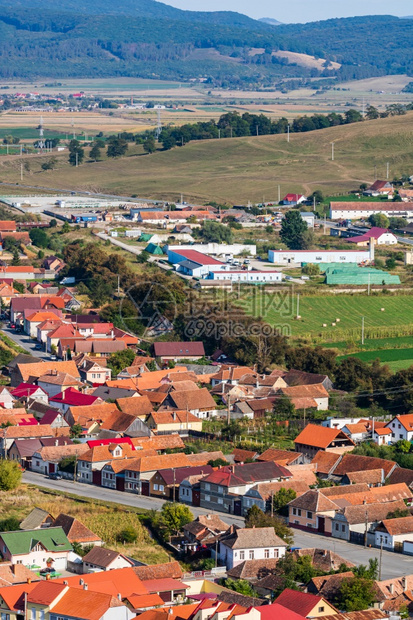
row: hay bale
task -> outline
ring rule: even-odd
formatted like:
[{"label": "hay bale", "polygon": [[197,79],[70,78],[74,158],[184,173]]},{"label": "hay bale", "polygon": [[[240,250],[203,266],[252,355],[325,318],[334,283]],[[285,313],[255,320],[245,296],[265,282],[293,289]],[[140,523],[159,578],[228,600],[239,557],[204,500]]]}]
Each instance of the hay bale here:
[{"label": "hay bale", "polygon": [[339,323],[341,319],[340,318],[336,318],[336,323]]},{"label": "hay bale", "polygon": [[331,326],[335,327],[336,326],[336,322],[333,322],[332,321]]},{"label": "hay bale", "polygon": [[385,308],[381,308],[381,312],[384,312],[385,310]]},{"label": "hay bale", "polygon": [[324,322],[322,326],[324,327],[322,328],[324,328],[328,327],[327,326],[326,322],[325,324]]}]

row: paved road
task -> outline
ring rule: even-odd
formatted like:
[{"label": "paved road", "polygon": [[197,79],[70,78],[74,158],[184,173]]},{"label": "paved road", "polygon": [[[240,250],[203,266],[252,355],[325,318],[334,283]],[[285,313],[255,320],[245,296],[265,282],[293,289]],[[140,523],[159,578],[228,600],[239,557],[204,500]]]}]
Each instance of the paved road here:
[{"label": "paved road", "polygon": [[[334,551],[346,559],[356,564],[363,564],[367,565],[370,558],[375,558],[379,559],[380,553],[380,549],[370,548],[367,549],[362,546],[353,544],[336,539],[324,537],[315,534],[294,530],[294,545],[304,548],[312,548],[314,547],[323,548]],[[412,559],[411,557],[386,551],[382,551],[382,571],[381,576],[383,580],[392,578],[403,575],[411,574],[412,570]]]},{"label": "paved road", "polygon": [[[127,506],[138,507],[138,508],[159,510],[165,502],[160,499],[133,494],[104,488],[71,481],[63,480],[56,481],[50,480],[41,474],[26,471],[23,475],[23,482],[30,483],[42,487],[75,494],[80,496],[103,501],[108,503],[113,502]],[[195,516],[203,515],[208,513],[219,514],[225,522],[243,527],[244,522],[244,518],[231,515],[226,515],[202,508],[191,507],[191,510]]]},{"label": "paved road", "polygon": [[16,332],[16,330],[9,328],[4,323],[0,330],[5,334],[18,345],[26,350],[29,354],[44,360],[50,360],[50,355],[45,352],[40,350],[36,350],[35,347],[38,343],[25,334]]},{"label": "paved road", "polygon": [[[146,509],[160,509],[165,501],[155,498],[136,495],[65,480],[55,481],[50,480],[43,475],[31,472],[24,472],[22,481],[42,487],[52,489],[106,502],[115,502],[119,504]],[[366,549],[361,546],[330,538],[320,536],[315,534],[294,530],[294,545],[303,548],[324,548],[334,551],[346,559],[355,563],[367,565],[370,558],[380,558],[380,549]],[[412,558],[386,551],[382,551],[382,580],[402,575],[411,574]],[[240,526],[244,526],[244,518],[217,512],[225,522]],[[191,507],[191,510],[195,516],[206,514],[214,511],[201,508]]]}]

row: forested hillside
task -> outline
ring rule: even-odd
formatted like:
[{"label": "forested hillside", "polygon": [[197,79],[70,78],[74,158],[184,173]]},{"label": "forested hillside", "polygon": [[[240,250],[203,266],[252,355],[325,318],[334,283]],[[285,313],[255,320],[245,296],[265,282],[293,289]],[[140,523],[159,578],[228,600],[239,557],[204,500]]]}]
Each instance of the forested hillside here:
[{"label": "forested hillside", "polygon": [[[205,77],[213,84],[252,87],[273,85],[283,79],[299,78],[330,77],[343,80],[395,73],[413,74],[413,19],[400,19],[388,16],[339,19],[307,24],[274,26],[236,13],[182,11],[152,0],[123,0],[120,4],[107,0],[92,2],[85,0],[55,0],[51,3],[44,0],[19,0],[11,5],[10,0],[0,0],[0,77],[6,78],[114,76],[129,76],[149,78],[182,79]],[[281,50],[303,53],[327,60],[320,69],[301,66],[273,54]],[[332,68],[331,61],[340,63],[341,68]]]}]

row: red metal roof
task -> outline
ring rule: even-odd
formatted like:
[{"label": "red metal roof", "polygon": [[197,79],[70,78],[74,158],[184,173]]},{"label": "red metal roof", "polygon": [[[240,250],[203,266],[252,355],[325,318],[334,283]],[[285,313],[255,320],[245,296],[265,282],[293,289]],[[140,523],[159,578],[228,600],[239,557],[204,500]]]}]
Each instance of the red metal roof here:
[{"label": "red metal roof", "polygon": [[277,604],[290,610],[305,618],[309,615],[316,605],[318,605],[323,602],[323,598],[311,594],[289,589],[285,589],[275,601]]},{"label": "red metal roof", "polygon": [[347,241],[353,243],[357,243],[361,242],[368,241],[372,238],[378,240],[383,234],[390,233],[388,229],[376,227],[372,227],[369,231],[366,232],[362,235],[356,237],[348,238]]},{"label": "red metal roof", "polygon": [[87,442],[89,448],[93,448],[99,446],[103,446],[117,444],[126,444],[130,445],[133,450],[135,450],[135,447],[130,437],[123,437],[125,438],[117,439],[110,439],[91,440]]},{"label": "red metal roof", "polygon": [[197,263],[201,265],[220,264],[224,264],[216,259],[195,250],[184,250],[174,249],[173,252],[180,255],[189,260]]},{"label": "red metal roof", "polygon": [[84,394],[80,392],[74,388],[69,388],[64,392],[62,392],[51,398],[50,397],[50,402],[62,403],[67,404],[71,406],[86,406],[95,404],[96,402],[100,400],[99,398],[88,394]]}]

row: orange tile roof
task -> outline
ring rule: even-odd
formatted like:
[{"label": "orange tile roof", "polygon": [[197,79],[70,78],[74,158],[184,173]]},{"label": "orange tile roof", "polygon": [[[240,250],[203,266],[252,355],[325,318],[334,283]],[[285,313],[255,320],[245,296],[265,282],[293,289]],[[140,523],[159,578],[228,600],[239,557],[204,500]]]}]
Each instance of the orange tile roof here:
[{"label": "orange tile roof", "polygon": [[71,588],[76,588],[77,591],[82,590],[87,583],[88,591],[106,593],[116,597],[119,593],[124,598],[131,594],[142,595],[149,594],[141,580],[135,573],[133,569],[129,567],[110,571],[78,575],[56,579],[52,582],[63,583],[65,580]]},{"label": "orange tile roof", "polygon": [[19,426],[10,426],[0,430],[0,437],[9,438],[25,438],[48,437],[55,437],[55,432],[49,424],[42,425],[38,424],[39,425]]},{"label": "orange tile roof", "polygon": [[[114,460],[113,452],[107,444],[102,446],[96,446],[90,449],[82,455],[79,459],[81,461],[91,462],[93,463],[102,462],[106,461],[109,462]],[[126,458],[132,459],[133,458],[137,458],[137,453],[129,445],[125,443],[126,444],[119,444],[119,446],[122,450],[122,454],[119,458],[122,460]]]},{"label": "orange tile roof", "polygon": [[118,411],[115,403],[107,403],[103,402],[103,403],[85,406],[80,406],[70,407],[68,410],[76,423],[81,417],[88,420],[94,420],[103,421],[107,419],[112,413]]},{"label": "orange tile roof", "polygon": [[413,431],[413,413],[410,414],[400,415],[396,417],[397,422],[398,422],[408,431]]},{"label": "orange tile roof", "polygon": [[75,361],[72,360],[68,361],[48,361],[26,364],[16,364],[19,370],[23,381],[26,383],[31,376],[37,378],[43,375],[49,371],[55,370],[59,372],[64,372],[76,378],[80,378],[80,377]]},{"label": "orange tile roof", "polygon": [[[136,378],[136,383],[139,390],[155,389],[161,385],[161,380],[171,372],[170,368],[165,370],[162,370],[150,372],[145,372],[140,376]],[[178,366],[174,368],[174,373],[181,372],[187,372],[187,367],[183,366]]]},{"label": "orange tile roof", "polygon": [[99,620],[110,608],[117,607],[124,607],[123,603],[110,594],[85,590],[77,590],[70,588],[57,603],[52,609],[52,614],[62,615],[77,618],[81,618],[84,620]]},{"label": "orange tile roof", "polygon": [[53,313],[45,311],[37,311],[27,317],[27,321],[32,322],[42,322],[48,320],[56,320],[56,315]]},{"label": "orange tile roof", "polygon": [[322,384],[312,384],[308,385],[302,385],[280,388],[281,392],[287,396],[294,398],[328,398],[329,394],[325,388]]},{"label": "orange tile roof", "polygon": [[168,434],[170,435],[156,436],[148,438],[132,438],[132,443],[136,448],[140,447],[145,449],[164,450],[174,448],[184,448],[185,445],[181,437],[177,434]]},{"label": "orange tile roof", "polygon": [[186,454],[182,453],[175,454],[167,454],[150,457],[143,457],[131,460],[131,461],[127,469],[131,471],[143,472],[156,471],[164,469],[184,467],[188,467],[192,465]]},{"label": "orange tile roof", "polygon": [[160,607],[164,605],[164,602],[158,594],[137,595],[133,594],[125,598],[130,605],[134,610],[143,609],[153,607]]},{"label": "orange tile roof", "polygon": [[36,586],[30,594],[27,596],[27,602],[42,605],[49,605],[68,587],[63,584],[55,583],[52,581],[40,581]]},{"label": "orange tile roof", "polygon": [[177,424],[177,425],[189,423],[198,423],[202,421],[194,415],[189,412],[190,411],[172,411],[152,412],[149,417],[152,418],[156,426],[163,425]]},{"label": "orange tile roof", "polygon": [[18,610],[20,611],[24,609],[24,594],[29,593],[37,586],[37,582],[33,583],[28,583],[16,585],[8,587],[2,587],[0,590],[0,600],[3,599],[9,610]]},{"label": "orange tile roof", "polygon": [[115,401],[122,412],[133,416],[148,415],[153,409],[152,405],[149,399],[145,396],[139,396],[141,397],[127,398],[120,398]]},{"label": "orange tile roof", "polygon": [[351,439],[340,430],[334,429],[312,424],[308,424],[301,432],[294,441],[297,444],[307,445],[324,449],[330,446],[331,443],[338,439],[347,439],[350,445],[354,445]]}]

